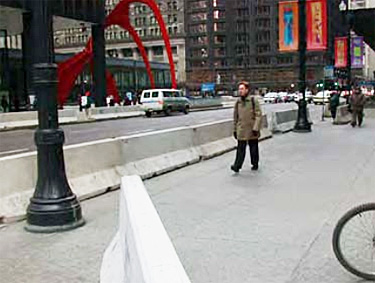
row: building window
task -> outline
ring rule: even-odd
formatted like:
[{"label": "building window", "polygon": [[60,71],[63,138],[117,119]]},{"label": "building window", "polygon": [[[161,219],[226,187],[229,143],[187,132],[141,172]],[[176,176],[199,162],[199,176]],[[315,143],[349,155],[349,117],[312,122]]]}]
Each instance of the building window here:
[{"label": "building window", "polygon": [[216,44],[220,44],[225,43],[225,36],[216,36],[214,37],[214,41]]},{"label": "building window", "polygon": [[122,49],[122,51],[123,57],[128,58],[134,57],[133,56],[133,50],[130,48],[124,48],[126,49]]},{"label": "building window", "polygon": [[258,54],[262,54],[270,52],[270,45],[260,45],[258,46],[257,47],[257,52]]},{"label": "building window", "polygon": [[256,59],[256,63],[259,65],[269,65],[270,63],[270,58],[268,57],[257,57]]},{"label": "building window", "polygon": [[172,52],[175,56],[176,55],[178,54],[177,47],[178,46],[173,46],[172,48]]},{"label": "building window", "polygon": [[156,56],[162,56],[164,55],[164,51],[163,46],[153,46],[152,49],[153,55]]}]

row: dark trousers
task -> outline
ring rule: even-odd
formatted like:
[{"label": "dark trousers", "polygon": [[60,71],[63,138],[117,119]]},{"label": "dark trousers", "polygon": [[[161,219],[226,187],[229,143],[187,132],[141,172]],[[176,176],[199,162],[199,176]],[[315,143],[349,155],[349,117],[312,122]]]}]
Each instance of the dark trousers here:
[{"label": "dark trousers", "polygon": [[353,110],[352,113],[352,120],[351,124],[352,126],[356,126],[357,124],[357,119],[358,121],[359,126],[361,126],[363,122],[363,110]]},{"label": "dark trousers", "polygon": [[336,107],[332,107],[331,110],[331,115],[334,120],[336,117],[337,112],[337,108]]},{"label": "dark trousers", "polygon": [[241,169],[245,158],[246,152],[246,147],[248,143],[250,150],[251,164],[254,166],[258,166],[259,159],[259,155],[258,140],[240,141],[239,139],[238,142],[236,158],[234,165],[235,168],[240,169]]}]

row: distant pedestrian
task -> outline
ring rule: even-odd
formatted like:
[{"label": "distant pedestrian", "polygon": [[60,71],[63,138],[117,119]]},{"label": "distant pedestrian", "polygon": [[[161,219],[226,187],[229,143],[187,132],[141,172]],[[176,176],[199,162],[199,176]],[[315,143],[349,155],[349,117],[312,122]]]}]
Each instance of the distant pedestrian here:
[{"label": "distant pedestrian", "polygon": [[358,121],[358,126],[361,127],[363,122],[363,116],[364,106],[366,102],[366,98],[359,87],[356,87],[350,99],[351,108],[352,112],[352,119],[351,126],[354,127],[357,125],[357,119]]},{"label": "distant pedestrian", "polygon": [[335,120],[337,112],[337,109],[340,103],[340,98],[339,93],[335,91],[336,92],[332,92],[330,99],[330,107],[331,115],[333,119],[334,120]]},{"label": "distant pedestrian", "polygon": [[86,118],[91,118],[91,95],[90,91],[86,91],[85,96],[84,94],[81,98],[81,105],[84,110],[85,110]]},{"label": "distant pedestrian", "polygon": [[2,108],[4,113],[9,111],[9,104],[5,96],[2,96],[1,102],[1,106]]},{"label": "distant pedestrian", "polygon": [[234,108],[234,136],[238,142],[236,157],[235,161],[231,168],[234,172],[238,173],[242,167],[245,157],[247,144],[249,145],[252,168],[252,170],[258,170],[259,162],[259,153],[258,142],[260,135],[262,116],[262,111],[258,99],[254,96],[250,94],[250,87],[248,82],[241,82],[239,85],[238,90],[240,97],[236,102]]}]

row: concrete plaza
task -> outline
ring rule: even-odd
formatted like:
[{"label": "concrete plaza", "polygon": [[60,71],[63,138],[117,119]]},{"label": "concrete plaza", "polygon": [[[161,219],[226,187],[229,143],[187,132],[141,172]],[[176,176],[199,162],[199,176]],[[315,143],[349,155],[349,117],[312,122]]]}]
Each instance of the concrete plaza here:
[{"label": "concrete plaza", "polygon": [[[245,165],[239,176],[228,170],[234,158],[234,152],[148,180],[145,184],[176,249],[181,261],[193,283],[265,283],[335,282],[340,283],[364,282],[344,271],[333,255],[331,244],[332,231],[339,217],[350,208],[358,204],[371,201],[375,191],[375,120],[367,119],[363,128],[353,129],[349,126],[334,126],[328,121],[315,123],[311,134],[290,133],[276,136],[261,143],[261,156],[260,171],[251,172],[248,156]],[[27,233],[23,229],[24,223],[11,224],[0,228],[0,252],[1,282],[28,282],[32,283],[57,282],[98,282],[101,260],[104,251],[116,231],[118,192],[113,192],[82,203],[83,211],[87,224],[82,228],[65,233],[45,235]]]}]

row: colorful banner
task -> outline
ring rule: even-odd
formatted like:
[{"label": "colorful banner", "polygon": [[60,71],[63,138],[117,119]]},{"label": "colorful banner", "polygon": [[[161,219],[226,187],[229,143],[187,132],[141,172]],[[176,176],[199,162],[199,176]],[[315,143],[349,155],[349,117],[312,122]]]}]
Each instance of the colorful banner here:
[{"label": "colorful banner", "polygon": [[356,37],[353,37],[351,41],[351,64],[352,68],[363,68],[364,64],[364,59],[363,61],[364,55],[364,44],[363,37],[358,37],[360,36]]},{"label": "colorful banner", "polygon": [[307,50],[327,50],[327,4],[326,0],[308,0],[306,8],[307,18]]},{"label": "colorful banner", "polygon": [[286,2],[279,2],[279,51],[297,51],[299,42],[299,24],[298,5],[298,1],[290,1]]},{"label": "colorful banner", "polygon": [[346,67],[348,62],[347,59],[347,53],[348,49],[347,38],[345,37],[339,37],[335,38],[335,67],[338,68],[342,68]]}]

